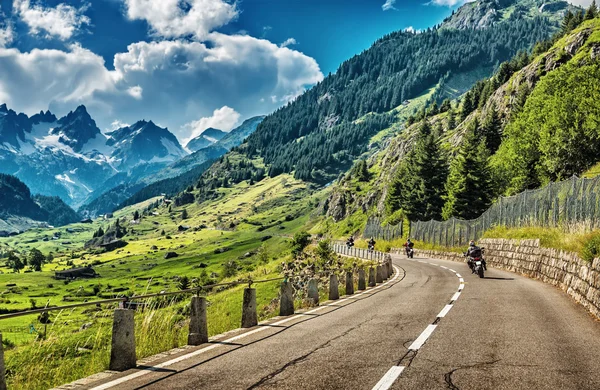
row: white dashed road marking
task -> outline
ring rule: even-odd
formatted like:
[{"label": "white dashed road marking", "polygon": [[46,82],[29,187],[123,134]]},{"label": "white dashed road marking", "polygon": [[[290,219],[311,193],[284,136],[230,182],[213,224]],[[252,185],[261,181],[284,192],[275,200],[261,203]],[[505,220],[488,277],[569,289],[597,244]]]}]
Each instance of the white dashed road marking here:
[{"label": "white dashed road marking", "polygon": [[404,366],[393,366],[381,379],[373,388],[373,390],[384,390],[389,388],[400,375],[405,368]]},{"label": "white dashed road marking", "polygon": [[[433,333],[437,326],[438,321],[442,318],[445,317],[452,308],[456,300],[460,297],[461,293],[465,286],[463,277],[454,270],[441,265],[431,263],[419,260],[406,259],[410,261],[416,261],[422,263],[440,267],[454,273],[459,279],[460,285],[459,283],[458,291],[452,296],[450,304],[448,304],[441,310],[433,324],[430,324],[409,347],[409,351],[418,351]],[[391,368],[375,386],[372,390],[386,390],[390,388],[398,377],[402,374],[406,367],[397,365]]]}]

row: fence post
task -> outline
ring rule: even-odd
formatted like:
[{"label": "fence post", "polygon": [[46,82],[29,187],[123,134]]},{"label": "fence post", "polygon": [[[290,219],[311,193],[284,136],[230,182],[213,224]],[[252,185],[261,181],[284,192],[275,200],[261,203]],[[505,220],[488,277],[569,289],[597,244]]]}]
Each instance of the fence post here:
[{"label": "fence post", "polygon": [[369,287],[372,287],[376,286],[375,268],[371,267],[369,269],[369,278],[368,283]]},{"label": "fence post", "polygon": [[350,295],[354,294],[354,288],[353,273],[352,271],[348,271],[346,274],[346,295]]},{"label": "fence post", "polygon": [[0,332],[0,390],[7,390],[5,371],[4,353],[3,348],[2,339],[2,335]]},{"label": "fence post", "polygon": [[315,306],[319,304],[319,303],[318,280],[315,278],[311,278],[308,284],[308,296],[309,298]]},{"label": "fence post", "polygon": [[256,305],[256,289],[252,288],[245,288],[243,295],[242,321],[242,328],[249,328],[257,325],[258,323]]},{"label": "fence post", "polygon": [[377,265],[376,268],[376,283],[383,283],[383,272],[382,267],[381,265]]},{"label": "fence post", "polygon": [[206,298],[203,297],[193,296],[191,300],[190,307],[191,308],[188,341],[188,345],[196,346],[208,342],[207,313],[206,314],[207,305]]},{"label": "fence post", "polygon": [[287,281],[283,281],[281,287],[280,309],[279,314],[281,316],[288,316],[294,314],[294,306],[293,291],[292,284]]},{"label": "fence post", "polygon": [[358,290],[362,290],[361,291],[366,289],[366,283],[365,272],[364,268],[359,268],[358,273]]},{"label": "fence post", "polygon": [[329,296],[329,300],[335,300],[339,299],[339,287],[338,289],[339,281],[337,275],[333,274],[330,277]]},{"label": "fence post", "polygon": [[135,327],[134,311],[129,309],[117,308],[114,313],[112,332],[111,354],[109,366],[109,369],[115,371],[124,371],[136,367]]}]

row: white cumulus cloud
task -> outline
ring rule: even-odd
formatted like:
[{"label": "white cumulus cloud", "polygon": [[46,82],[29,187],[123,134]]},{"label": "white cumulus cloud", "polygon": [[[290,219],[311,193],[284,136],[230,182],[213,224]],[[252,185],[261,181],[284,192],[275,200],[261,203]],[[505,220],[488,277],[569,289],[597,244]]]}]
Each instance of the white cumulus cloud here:
[{"label": "white cumulus cloud", "polygon": [[110,124],[110,128],[105,130],[112,131],[117,130],[121,128],[131,126],[127,123],[123,122],[119,120],[115,120]]},{"label": "white cumulus cloud", "polygon": [[200,118],[201,119],[188,123],[183,126],[184,130],[190,134],[185,142],[186,144],[192,139],[200,135],[205,130],[212,127],[227,132],[232,130],[238,123],[241,115],[232,108],[227,106],[214,110],[212,116]]},{"label": "white cumulus cloud", "polygon": [[14,31],[11,24],[9,24],[5,26],[4,27],[0,26],[0,48],[3,48],[8,46],[13,42],[14,38]]},{"label": "white cumulus cloud", "polygon": [[77,45],[71,45],[69,51],[38,49],[23,53],[16,49],[0,49],[0,96],[4,97],[3,101],[12,106],[15,110],[32,113],[47,109],[51,104],[65,104],[71,107],[92,98],[95,93],[101,91],[114,93],[113,77],[104,64],[104,60],[99,56]]},{"label": "white cumulus cloud", "polygon": [[200,40],[204,39],[209,32],[228,23],[237,17],[238,11],[235,4],[230,4],[222,0],[125,0],[126,9],[128,18],[132,20],[143,20],[147,21],[155,35],[166,38],[176,38],[190,36]]},{"label": "white cumulus cloud", "polygon": [[394,10],[396,10],[395,6],[396,0],[386,0],[384,4],[382,6],[383,11]]},{"label": "white cumulus cloud", "polygon": [[[205,115],[218,107],[228,106],[245,108],[244,113],[264,113],[265,107],[258,101],[265,96],[277,96],[273,109],[303,92],[306,88],[322,80],[323,76],[317,63],[314,59],[289,48],[283,48],[271,42],[247,36],[210,33],[208,39],[209,44],[185,41],[139,42],[129,46],[127,52],[117,54],[114,61],[115,77],[119,89],[135,86],[142,88],[144,97],[138,103],[126,102],[122,109],[129,105],[132,113],[144,108],[159,120],[168,123],[173,123],[173,116],[166,113],[180,112],[179,117],[197,117],[198,112]],[[123,117],[131,122],[135,118]]]},{"label": "white cumulus cloud", "polygon": [[286,47],[294,45],[297,45],[298,43],[295,38],[288,38],[288,39],[284,41],[284,42],[280,44],[280,47]]},{"label": "white cumulus cloud", "polygon": [[45,38],[56,38],[65,41],[71,39],[82,27],[91,23],[91,19],[84,14],[87,9],[88,5],[78,8],[62,3],[54,7],[46,7],[39,3],[32,4],[30,0],[14,0],[13,5],[13,12],[20,17],[23,22],[28,25],[31,34],[36,35],[40,34],[45,31]]},{"label": "white cumulus cloud", "polygon": [[127,89],[128,94],[137,100],[141,100],[142,98],[142,96],[143,88],[138,85],[137,85]]}]

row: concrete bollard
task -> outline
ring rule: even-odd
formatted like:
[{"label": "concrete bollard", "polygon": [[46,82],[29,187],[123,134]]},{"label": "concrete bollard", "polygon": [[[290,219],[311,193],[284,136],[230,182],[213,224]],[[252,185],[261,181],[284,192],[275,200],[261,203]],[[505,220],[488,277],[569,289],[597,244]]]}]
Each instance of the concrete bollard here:
[{"label": "concrete bollard", "polygon": [[376,270],[376,282],[379,283],[383,283],[383,270],[381,265],[377,265]]},{"label": "concrete bollard", "polygon": [[335,300],[339,299],[339,281],[337,275],[333,274],[330,277],[329,296],[329,300]]},{"label": "concrete bollard", "polygon": [[256,294],[256,289],[252,288],[245,288],[243,296],[242,321],[241,328],[249,328],[257,325],[258,323],[257,315]]},{"label": "concrete bollard", "polygon": [[366,285],[365,270],[362,268],[361,267],[358,271],[358,290],[366,290]]},{"label": "concrete bollard", "polygon": [[382,281],[386,281],[388,278],[387,263],[383,262],[381,263],[381,267]]},{"label": "concrete bollard", "polygon": [[294,314],[294,306],[293,291],[292,284],[287,281],[283,281],[281,287],[280,309],[279,314],[281,316],[288,316]]},{"label": "concrete bollard", "polygon": [[372,267],[370,267],[369,272],[369,276],[368,285],[369,287],[373,287],[377,285],[376,284],[375,269]]},{"label": "concrete bollard", "polygon": [[308,290],[307,294],[309,299],[313,305],[318,306],[319,304],[319,298],[320,300],[318,289],[318,279],[314,278],[309,281],[308,286]]},{"label": "concrete bollard", "polygon": [[193,346],[201,345],[208,342],[207,313],[207,303],[206,298],[203,297],[193,296],[191,300],[191,308],[189,329],[188,340],[187,344]]},{"label": "concrete bollard", "polygon": [[134,312],[133,310],[117,308],[114,313],[112,333],[111,355],[108,369],[116,371],[124,371],[136,367],[135,327]]},{"label": "concrete bollard", "polygon": [[391,259],[388,259],[388,273],[390,277],[394,274],[393,264]]},{"label": "concrete bollard", "polygon": [[6,380],[5,369],[4,354],[2,340],[2,335],[0,332],[0,390],[7,390]]},{"label": "concrete bollard", "polygon": [[354,289],[353,272],[350,271],[346,273],[346,295],[350,295],[354,294]]}]

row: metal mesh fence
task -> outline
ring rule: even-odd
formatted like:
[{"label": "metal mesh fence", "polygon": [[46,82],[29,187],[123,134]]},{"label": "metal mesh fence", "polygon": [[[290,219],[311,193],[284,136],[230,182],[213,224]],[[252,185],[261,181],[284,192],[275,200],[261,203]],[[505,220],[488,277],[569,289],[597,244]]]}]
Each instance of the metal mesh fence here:
[{"label": "metal mesh fence", "polygon": [[374,217],[368,219],[367,224],[363,233],[363,237],[369,238],[380,239],[390,241],[399,237],[402,237],[403,233],[403,223],[394,226],[390,225],[386,226],[382,226],[382,221],[378,218],[372,218]]},{"label": "metal mesh fence", "polygon": [[561,182],[552,183],[542,188],[534,190],[527,190],[519,194],[509,197],[500,197],[497,202],[479,217],[472,220],[461,220],[455,218],[442,222],[432,220],[427,222],[421,221],[411,222],[410,236],[414,239],[440,245],[451,246],[463,245],[471,239],[476,240],[480,239],[485,231],[495,226],[518,227],[531,226],[560,228],[566,232],[581,231],[589,231],[600,227],[600,177],[588,179],[574,177]]}]

